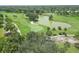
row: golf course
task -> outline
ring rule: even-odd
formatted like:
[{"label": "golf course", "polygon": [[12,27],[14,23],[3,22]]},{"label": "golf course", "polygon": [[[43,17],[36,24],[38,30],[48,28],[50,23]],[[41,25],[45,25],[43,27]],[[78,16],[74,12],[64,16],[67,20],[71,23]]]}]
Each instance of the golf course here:
[{"label": "golf course", "polygon": [[[21,7],[15,6],[9,7],[11,6],[5,6],[9,8],[8,9],[3,6],[4,7],[0,7],[1,8],[0,15],[0,52],[7,53],[5,52],[12,53],[22,52],[21,53],[27,52],[28,54],[28,52],[32,53],[30,52],[41,53],[49,53],[47,52],[54,53],[78,53],[79,51],[79,11],[78,6],[74,7],[68,6],[70,7],[64,6],[43,6],[39,8],[35,6],[22,7],[21,5]],[[78,10],[77,11],[77,12],[74,11]]]}]

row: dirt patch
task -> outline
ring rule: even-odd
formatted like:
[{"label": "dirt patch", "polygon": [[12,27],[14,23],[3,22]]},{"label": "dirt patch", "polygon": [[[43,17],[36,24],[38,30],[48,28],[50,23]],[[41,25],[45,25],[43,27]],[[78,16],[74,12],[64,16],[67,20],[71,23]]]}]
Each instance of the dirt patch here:
[{"label": "dirt patch", "polygon": [[51,40],[55,40],[57,42],[64,42],[62,43],[67,42],[68,42],[72,44],[74,43],[78,43],[79,41],[79,40],[78,40],[72,36],[69,36],[59,35],[57,36],[51,36]]}]

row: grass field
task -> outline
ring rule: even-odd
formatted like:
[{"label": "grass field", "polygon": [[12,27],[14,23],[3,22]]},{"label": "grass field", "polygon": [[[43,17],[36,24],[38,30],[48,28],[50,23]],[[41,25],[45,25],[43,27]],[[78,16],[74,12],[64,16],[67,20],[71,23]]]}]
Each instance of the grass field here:
[{"label": "grass field", "polygon": [[[2,14],[7,15],[13,22],[17,24],[22,34],[26,34],[27,32],[29,32],[29,31],[35,31],[35,32],[38,32],[38,31],[46,31],[46,29],[43,26],[52,27],[54,25],[49,22],[48,17],[45,16],[43,17],[43,16],[40,16],[40,18],[39,20],[38,23],[34,23],[34,24],[32,24],[29,22],[28,18],[25,17],[23,13],[7,13],[7,12],[2,12]],[[64,22],[64,23],[67,23],[71,25],[71,28],[67,30],[67,33],[69,33],[69,34],[75,34],[76,32],[78,32],[79,29],[79,26],[78,26],[79,25],[79,17],[78,16],[75,16],[73,17],[73,16],[59,16],[59,15],[55,15],[53,17],[55,22],[56,21],[56,22]],[[53,33],[57,33],[62,31],[57,30],[57,31],[53,31]],[[14,17],[13,15],[16,15],[17,17]],[[43,26],[40,26],[40,25],[43,25]],[[41,24],[39,25],[39,24]],[[51,26],[52,25],[52,26]]]},{"label": "grass field", "polygon": [[[29,32],[30,28],[28,27],[28,23],[29,24],[27,20],[25,19],[24,14],[14,13],[2,13],[8,16],[14,23],[16,23],[20,30],[22,34],[24,34],[28,32]],[[16,18],[12,16],[14,15],[18,16]]]},{"label": "grass field", "polygon": [[4,32],[3,28],[0,28],[0,38],[3,37],[4,37]]},{"label": "grass field", "polygon": [[[22,32],[22,34],[26,34],[28,32],[32,30],[33,31],[37,32],[37,31],[44,31],[44,30],[47,30],[42,27],[42,26],[40,26],[39,24],[44,25],[50,27],[50,22],[47,20],[48,19],[48,17],[42,17],[40,18],[38,23],[32,24],[28,21],[28,18],[26,18],[23,13],[5,13],[4,11],[3,14],[7,15],[12,21],[15,22],[18,26],[21,32]],[[67,33],[69,33],[69,34],[75,34],[76,32],[78,32],[79,29],[79,26],[78,26],[79,25],[79,17],[78,16],[75,16],[73,17],[73,16],[59,16],[59,15],[55,15],[53,17],[55,22],[56,21],[56,22],[64,22],[64,23],[67,23],[71,25],[71,28],[69,29],[68,30]],[[17,17],[14,17],[13,15],[16,15]],[[59,32],[59,31],[56,31],[56,32]],[[47,19],[46,19],[47,18]],[[52,25],[53,26],[53,25]],[[55,32],[55,31],[54,32]]]},{"label": "grass field", "polygon": [[79,23],[79,17],[77,16],[62,16],[54,15],[54,21],[64,22],[67,23],[71,25],[71,27],[68,31],[68,33],[75,34],[77,32],[79,32],[79,25],[78,27]]},{"label": "grass field", "polygon": [[[29,32],[30,31],[36,31],[34,32],[44,31],[44,28],[37,23],[32,24],[27,20],[29,19],[25,17],[23,13],[7,13],[3,12],[2,14],[6,15],[15,23],[16,23],[20,30],[22,34],[25,34]],[[16,17],[12,16],[14,15],[18,16]]]}]

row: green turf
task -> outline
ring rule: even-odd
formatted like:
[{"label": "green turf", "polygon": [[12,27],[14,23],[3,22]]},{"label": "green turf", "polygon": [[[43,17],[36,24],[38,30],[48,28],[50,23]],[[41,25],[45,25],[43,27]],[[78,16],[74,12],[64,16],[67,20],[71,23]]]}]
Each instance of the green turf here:
[{"label": "green turf", "polygon": [[79,17],[77,16],[64,16],[54,15],[54,21],[64,22],[70,24],[71,26],[71,27],[68,31],[68,33],[74,34],[79,31]]},{"label": "green turf", "polygon": [[0,28],[0,38],[4,37],[4,32],[3,28]]},{"label": "green turf", "polygon": [[[36,31],[34,32],[44,31],[44,28],[37,23],[33,24],[32,25],[28,19],[27,20],[23,13],[1,13],[8,16],[13,22],[17,24],[22,34],[25,34],[30,31]],[[12,16],[14,15],[18,16],[16,17]]]},{"label": "green turf", "polygon": [[70,53],[79,53],[79,49],[75,48],[74,45],[71,45],[70,49],[69,47],[68,50],[65,52]]},{"label": "green turf", "polygon": [[[20,13],[3,13],[3,14],[8,16],[13,22],[17,24],[22,34],[24,34],[30,31],[30,29],[28,25],[29,25],[28,21],[25,19],[24,14]],[[16,18],[12,16],[14,15],[18,16]]]},{"label": "green turf", "polygon": [[[8,17],[13,20],[13,22],[15,22],[18,26],[22,33],[25,34],[26,32],[29,32],[31,30],[33,31],[34,30],[35,31],[36,30],[36,31],[42,30],[42,27],[38,25],[36,25],[34,24],[34,25],[33,24],[31,25],[29,21],[25,17],[23,13],[5,13],[4,11],[3,14],[5,14],[8,15]],[[54,15],[53,19],[54,18],[54,21],[57,21],[57,22],[64,22],[64,23],[67,23],[71,25],[71,28],[69,29],[68,30],[67,33],[74,34],[79,31],[79,26],[78,26],[79,25],[79,17],[78,16],[59,16],[59,15]],[[45,17],[42,17],[41,20],[40,19],[38,23],[45,26],[47,26],[50,27],[51,24],[50,23]],[[16,15],[17,17],[13,17],[13,15]],[[59,32],[59,31],[56,31],[56,32]],[[38,28],[40,29],[38,30]],[[44,18],[42,19],[42,18]],[[37,28],[35,29],[35,28]],[[32,29],[34,29],[32,30]],[[46,21],[47,20],[47,21]],[[33,27],[34,27],[34,28]]]}]

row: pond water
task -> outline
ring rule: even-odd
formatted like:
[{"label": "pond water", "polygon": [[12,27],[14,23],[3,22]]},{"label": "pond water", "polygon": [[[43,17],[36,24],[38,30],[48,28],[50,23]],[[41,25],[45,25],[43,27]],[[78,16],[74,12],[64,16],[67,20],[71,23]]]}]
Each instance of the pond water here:
[{"label": "pond water", "polygon": [[38,23],[42,25],[47,26],[51,28],[58,28],[60,26],[62,28],[70,28],[72,26],[70,24],[61,22],[56,22],[54,21],[50,22],[49,20],[49,16],[44,16],[43,15],[39,16],[39,17],[38,21],[39,19]]},{"label": "pond water", "polygon": [[49,21],[49,17],[48,16],[44,16],[40,15],[38,21],[39,19],[38,23],[45,26],[50,26]]},{"label": "pond water", "polygon": [[70,28],[72,26],[69,24],[61,22],[57,22],[53,21],[51,25],[52,28],[59,28],[57,27],[66,28]]}]

